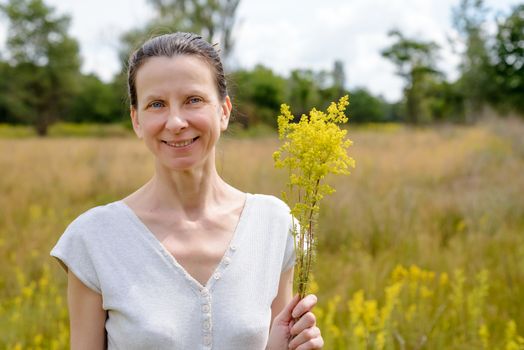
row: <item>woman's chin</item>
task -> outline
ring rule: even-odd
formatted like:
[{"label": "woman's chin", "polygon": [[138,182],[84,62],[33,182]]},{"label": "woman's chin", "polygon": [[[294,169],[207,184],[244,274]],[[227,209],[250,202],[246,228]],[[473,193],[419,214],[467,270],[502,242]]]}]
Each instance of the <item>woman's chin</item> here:
[{"label": "woman's chin", "polygon": [[197,170],[203,167],[204,163],[202,160],[191,159],[191,157],[187,157],[187,158],[171,160],[166,160],[161,162],[161,166],[168,171],[183,172],[188,172],[192,171]]}]

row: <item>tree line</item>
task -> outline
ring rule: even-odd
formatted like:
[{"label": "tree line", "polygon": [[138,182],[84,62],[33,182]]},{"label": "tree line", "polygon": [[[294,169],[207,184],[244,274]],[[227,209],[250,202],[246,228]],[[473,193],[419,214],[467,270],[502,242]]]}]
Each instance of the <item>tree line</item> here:
[{"label": "tree line", "polygon": [[[494,36],[485,31],[490,21],[489,13],[482,0],[461,0],[458,6],[452,9],[453,24],[460,36],[461,56],[460,77],[451,83],[437,68],[439,49],[437,44],[407,37],[397,29],[388,33],[394,42],[382,51],[382,55],[391,61],[404,81],[403,98],[395,103],[390,103],[361,87],[347,92],[343,61],[334,61],[331,70],[295,69],[287,77],[277,74],[267,67],[259,65],[251,69],[229,69],[229,88],[235,104],[234,120],[246,128],[258,124],[275,126],[280,104],[286,101],[298,113],[305,113],[314,106],[321,108],[345,94],[350,93],[350,118],[352,122],[402,121],[415,124],[445,121],[473,122],[487,105],[502,113],[524,114],[524,4],[513,7],[510,13],[495,19],[497,30]],[[109,82],[105,82],[95,75],[81,73],[78,41],[69,35],[70,17],[58,14],[42,0],[10,0],[0,6],[0,15],[8,20],[7,52],[0,54],[0,123],[27,124],[33,126],[39,135],[45,135],[49,126],[56,121],[110,123],[127,121],[129,106],[126,95],[126,63],[129,53],[151,35],[175,31],[190,31],[200,33],[207,41],[220,42],[221,55],[228,69],[234,41],[235,16],[240,0],[147,0],[155,16],[142,27],[131,30],[122,35],[119,55],[123,69]]]}]

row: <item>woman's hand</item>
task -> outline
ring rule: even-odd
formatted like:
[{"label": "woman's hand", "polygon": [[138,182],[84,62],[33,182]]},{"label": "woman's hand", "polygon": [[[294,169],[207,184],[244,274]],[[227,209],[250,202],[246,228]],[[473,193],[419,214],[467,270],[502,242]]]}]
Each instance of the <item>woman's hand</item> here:
[{"label": "woman's hand", "polygon": [[314,315],[311,311],[317,302],[316,296],[311,294],[299,300],[298,293],[291,301],[275,318],[271,327],[268,343],[266,350],[275,350],[294,349],[298,350],[315,349],[322,349],[324,342],[320,330],[316,325],[316,319]]}]

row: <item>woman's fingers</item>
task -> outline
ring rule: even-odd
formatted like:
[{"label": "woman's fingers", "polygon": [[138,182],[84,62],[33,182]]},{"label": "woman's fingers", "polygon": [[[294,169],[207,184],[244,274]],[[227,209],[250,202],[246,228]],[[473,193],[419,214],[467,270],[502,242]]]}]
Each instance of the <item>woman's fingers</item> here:
[{"label": "woman's fingers", "polygon": [[290,349],[302,350],[311,349],[318,349],[322,348],[323,344],[323,338],[322,340],[320,329],[317,327],[311,327],[304,330],[294,338],[290,341],[289,346]]},{"label": "woman's fingers", "polygon": [[299,297],[297,293],[290,302],[286,305],[285,306],[275,318],[273,323],[276,324],[288,326],[290,321],[293,320],[292,312],[293,310],[296,306],[299,301]]},{"label": "woman's fingers", "polygon": [[323,346],[323,341],[320,330],[316,325],[316,320],[315,316],[311,311],[317,302],[317,297],[312,294],[306,296],[296,304],[292,311],[291,315],[294,319],[290,324],[290,333],[293,337],[289,344],[289,348],[298,350],[317,349],[321,349]]},{"label": "woman's fingers", "polygon": [[288,304],[288,306],[287,304],[282,312],[284,314],[287,316],[295,309],[297,304],[299,301],[299,296],[297,293]]},{"label": "woman's fingers", "polygon": [[311,312],[307,312],[306,314],[302,315],[302,317],[293,325],[292,326],[290,330],[290,334],[293,336],[300,334],[303,331],[308,328],[314,327],[316,324],[316,320],[315,315]]},{"label": "woman's fingers", "polygon": [[296,319],[300,317],[307,312],[308,312],[315,306],[317,302],[317,298],[314,294],[310,294],[310,295],[305,296],[294,308],[292,312],[292,317]]},{"label": "woman's fingers", "polygon": [[303,350],[318,349],[322,349],[324,344],[323,338],[322,337],[318,337],[316,338],[311,340],[306,343],[302,344],[295,349],[297,350]]}]

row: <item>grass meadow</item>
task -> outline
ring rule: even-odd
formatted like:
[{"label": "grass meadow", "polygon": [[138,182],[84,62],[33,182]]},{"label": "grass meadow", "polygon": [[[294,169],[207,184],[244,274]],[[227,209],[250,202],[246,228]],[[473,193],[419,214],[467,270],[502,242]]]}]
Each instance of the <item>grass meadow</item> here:
[{"label": "grass meadow", "polygon": [[[524,349],[524,170],[524,122],[516,120],[495,120],[472,126],[440,126],[432,128],[411,128],[395,125],[371,125],[348,129],[354,144],[349,150],[357,165],[350,177],[330,178],[337,192],[326,200],[321,210],[318,249],[312,289],[319,297],[317,316],[328,349]],[[122,198],[145,182],[152,175],[152,159],[142,142],[119,131],[104,137],[55,137],[39,139],[23,133],[18,137],[0,138],[0,349],[67,349],[69,333],[66,300],[66,274],[49,255],[49,251],[70,221],[90,207]],[[285,174],[273,169],[271,153],[279,146],[274,136],[251,138],[225,136],[221,142],[217,158],[219,171],[226,180],[244,191],[279,195],[285,181]]]}]

